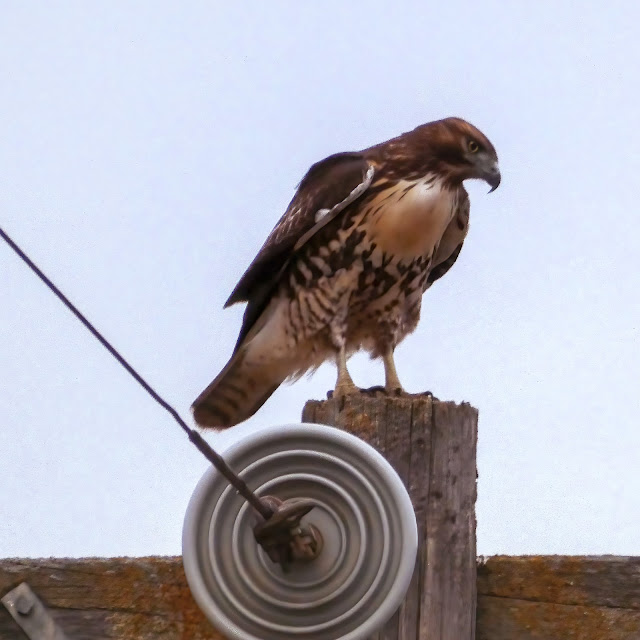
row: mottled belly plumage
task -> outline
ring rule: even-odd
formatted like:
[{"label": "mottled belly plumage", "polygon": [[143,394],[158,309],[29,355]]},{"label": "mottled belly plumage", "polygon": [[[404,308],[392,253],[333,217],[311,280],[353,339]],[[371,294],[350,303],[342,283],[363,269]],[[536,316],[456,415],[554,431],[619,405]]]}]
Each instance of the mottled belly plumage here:
[{"label": "mottled belly plumage", "polygon": [[297,343],[312,341],[317,357],[323,358],[325,352],[337,348],[336,336],[343,335],[348,353],[364,347],[374,358],[380,355],[389,347],[393,348],[417,326],[422,294],[427,280],[431,255],[405,259],[381,251],[369,234],[370,218],[366,209],[355,216],[346,216],[337,224],[329,225],[304,247],[288,267],[288,275],[281,286],[282,297],[288,300],[288,337],[293,350]]}]

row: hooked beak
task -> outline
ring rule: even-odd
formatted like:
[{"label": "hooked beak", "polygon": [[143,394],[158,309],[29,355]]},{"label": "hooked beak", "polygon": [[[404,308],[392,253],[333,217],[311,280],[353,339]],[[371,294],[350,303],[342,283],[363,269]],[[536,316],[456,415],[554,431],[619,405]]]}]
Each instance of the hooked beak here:
[{"label": "hooked beak", "polygon": [[490,193],[496,190],[499,185],[501,181],[501,176],[497,162],[495,162],[483,172],[482,178],[488,183],[491,188],[489,192]]}]

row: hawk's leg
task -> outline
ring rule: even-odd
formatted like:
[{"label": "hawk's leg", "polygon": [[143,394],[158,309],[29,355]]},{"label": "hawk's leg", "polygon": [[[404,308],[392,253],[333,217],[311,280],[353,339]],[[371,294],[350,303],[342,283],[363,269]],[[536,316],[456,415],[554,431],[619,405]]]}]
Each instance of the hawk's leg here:
[{"label": "hawk's leg", "polygon": [[360,391],[353,381],[348,371],[346,363],[346,350],[344,344],[339,349],[336,356],[336,362],[338,373],[335,389],[333,393],[333,397],[341,397],[359,392]]},{"label": "hawk's leg", "polygon": [[395,365],[393,350],[392,348],[388,348],[383,355],[383,359],[385,374],[385,389],[388,393],[392,393],[396,394],[405,392],[400,382]]},{"label": "hawk's leg", "polygon": [[329,332],[330,340],[336,352],[337,379],[335,388],[332,395],[335,397],[342,397],[359,392],[359,388],[354,383],[347,369],[346,340],[346,320],[348,307],[349,291],[344,291],[337,306],[337,311],[330,323],[329,328]]}]

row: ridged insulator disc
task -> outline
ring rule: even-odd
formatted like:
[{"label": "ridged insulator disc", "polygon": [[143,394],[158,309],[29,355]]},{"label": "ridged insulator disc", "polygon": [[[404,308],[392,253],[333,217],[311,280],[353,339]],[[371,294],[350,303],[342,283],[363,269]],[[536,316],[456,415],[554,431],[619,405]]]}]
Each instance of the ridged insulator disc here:
[{"label": "ridged insulator disc", "polygon": [[315,525],[322,534],[323,548],[319,557],[307,564],[295,563],[286,574],[256,543],[252,531],[256,521],[253,512],[214,468],[207,470],[189,502],[183,529],[183,562],[190,589],[207,618],[229,639],[256,640],[281,640],[288,637],[303,640],[355,640],[369,637],[392,615],[402,601],[413,572],[417,546],[417,529],[414,511],[404,485],[387,461],[374,449],[356,437],[332,427],[308,424],[291,424],[255,432],[225,451],[225,460],[259,496],[272,495],[284,500],[291,498],[311,498],[318,504],[301,522]]}]

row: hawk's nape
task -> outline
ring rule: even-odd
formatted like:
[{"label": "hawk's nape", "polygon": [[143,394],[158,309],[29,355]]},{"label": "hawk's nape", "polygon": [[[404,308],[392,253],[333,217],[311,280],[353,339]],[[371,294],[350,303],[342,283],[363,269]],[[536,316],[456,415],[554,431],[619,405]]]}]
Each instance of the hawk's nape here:
[{"label": "hawk's nape", "polygon": [[194,418],[200,426],[224,428],[240,423],[254,414],[285,379],[297,377],[333,358],[339,371],[334,395],[359,392],[346,369],[348,356],[361,348],[382,359],[385,371],[385,388],[390,392],[402,392],[393,357],[394,348],[418,325],[423,292],[452,267],[460,252],[468,230],[469,200],[462,181],[472,178],[485,180],[494,190],[500,182],[496,151],[490,141],[474,126],[456,117],[427,124],[364,151],[337,154],[313,165],[300,184],[291,203],[226,303],[248,302],[234,354],[217,377],[193,403]]}]

